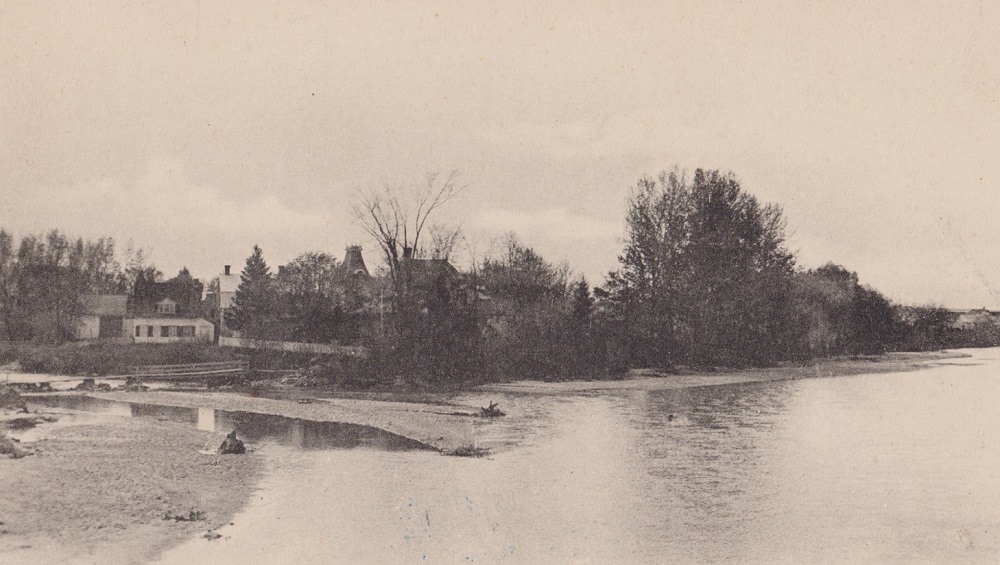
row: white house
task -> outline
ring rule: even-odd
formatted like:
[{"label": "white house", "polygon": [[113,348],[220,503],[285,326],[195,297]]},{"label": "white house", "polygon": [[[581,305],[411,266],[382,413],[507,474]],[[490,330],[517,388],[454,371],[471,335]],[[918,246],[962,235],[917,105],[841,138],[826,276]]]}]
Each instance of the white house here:
[{"label": "white house", "polygon": [[214,324],[201,318],[159,317],[145,317],[129,318],[125,322],[130,331],[131,336],[135,343],[167,343],[183,341],[214,341]]}]

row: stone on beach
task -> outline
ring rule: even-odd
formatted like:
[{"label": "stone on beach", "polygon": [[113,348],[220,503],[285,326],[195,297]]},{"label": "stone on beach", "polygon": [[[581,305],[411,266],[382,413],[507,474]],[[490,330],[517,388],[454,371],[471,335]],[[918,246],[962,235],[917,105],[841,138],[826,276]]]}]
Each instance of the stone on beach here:
[{"label": "stone on beach", "polygon": [[246,448],[243,441],[237,438],[235,431],[231,431],[226,437],[218,449],[218,454],[246,454]]}]

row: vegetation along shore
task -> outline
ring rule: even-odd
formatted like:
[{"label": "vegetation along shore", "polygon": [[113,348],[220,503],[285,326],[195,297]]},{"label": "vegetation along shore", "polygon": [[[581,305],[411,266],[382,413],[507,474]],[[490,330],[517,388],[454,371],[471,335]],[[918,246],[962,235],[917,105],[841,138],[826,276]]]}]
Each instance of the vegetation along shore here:
[{"label": "vegetation along shore", "polygon": [[997,315],[986,311],[959,312],[940,307],[893,304],[846,267],[830,263],[815,269],[802,269],[786,245],[781,207],[759,202],[732,174],[698,169],[692,175],[676,169],[639,180],[628,193],[620,266],[596,287],[566,266],[550,263],[512,233],[492,247],[496,251],[459,269],[453,262],[461,231],[434,223],[436,212],[465,189],[457,174],[434,175],[412,188],[359,191],[355,216],[377,245],[382,267],[370,272],[359,245],[349,246],[341,262],[328,252],[306,252],[273,273],[256,245],[239,275],[229,269],[206,283],[184,270],[167,280],[140,249],[121,252],[109,237],[85,242],[58,231],[16,239],[0,229],[0,363],[19,362],[20,370],[56,374],[95,375],[124,374],[130,366],[248,359],[260,371],[306,371],[314,383],[350,388],[405,386],[426,389],[444,389],[507,380],[615,378],[636,367],[672,371],[680,367],[768,367],[834,356],[1000,344]]}]

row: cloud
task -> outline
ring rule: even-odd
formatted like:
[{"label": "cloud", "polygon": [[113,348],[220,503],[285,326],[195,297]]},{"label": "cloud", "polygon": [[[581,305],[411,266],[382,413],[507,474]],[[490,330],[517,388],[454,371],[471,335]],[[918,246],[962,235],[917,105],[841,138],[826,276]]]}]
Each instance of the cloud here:
[{"label": "cloud", "polygon": [[482,211],[465,226],[465,231],[482,246],[479,251],[485,251],[488,255],[499,251],[494,246],[497,237],[513,231],[525,245],[532,247],[547,260],[556,264],[565,262],[575,273],[584,275],[592,282],[600,282],[608,271],[616,267],[615,258],[620,250],[620,243],[623,227],[619,221],[608,221],[574,213],[564,208],[544,208],[530,211],[520,211],[505,209],[495,209]]},{"label": "cloud", "polygon": [[151,252],[152,260],[167,273],[186,264],[196,274],[210,275],[220,269],[219,263],[233,263],[248,255],[252,244],[261,243],[268,256],[284,260],[297,253],[326,243],[322,249],[331,250],[323,238],[337,218],[323,209],[298,209],[274,193],[239,199],[226,198],[220,190],[194,181],[187,175],[183,161],[162,156],[151,161],[145,171],[133,179],[109,178],[94,180],[67,187],[52,187],[0,199],[0,206],[8,212],[9,224],[2,227],[23,234],[56,228],[83,237],[111,236],[121,242],[130,241]]},{"label": "cloud", "polygon": [[526,237],[536,237],[544,239],[589,241],[614,239],[621,234],[622,227],[619,222],[611,222],[581,215],[574,214],[562,208],[554,208],[528,212],[499,209],[482,211],[472,222],[473,229],[500,234],[512,231]]}]

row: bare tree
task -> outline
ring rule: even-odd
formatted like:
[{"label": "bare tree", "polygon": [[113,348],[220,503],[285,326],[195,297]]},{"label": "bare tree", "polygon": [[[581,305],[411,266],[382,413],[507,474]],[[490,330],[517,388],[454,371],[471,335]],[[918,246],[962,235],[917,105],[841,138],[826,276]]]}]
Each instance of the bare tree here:
[{"label": "bare tree", "polygon": [[439,259],[448,260],[462,235],[462,231],[460,227],[452,227],[436,224],[429,227],[429,232],[431,244],[429,253],[425,254],[432,259]]},{"label": "bare tree", "polygon": [[[412,188],[395,187],[385,182],[379,189],[363,190],[358,193],[354,209],[355,216],[367,233],[377,241],[384,255],[392,280],[396,283],[399,278],[400,261],[406,251],[416,258],[420,253],[420,244],[429,218],[438,209],[463,191],[468,185],[459,183],[459,172],[454,170],[445,176],[434,173],[426,175],[424,185]],[[457,234],[441,239],[438,243],[451,242],[446,250],[450,250],[458,236]],[[430,230],[433,240],[435,230]]]}]

